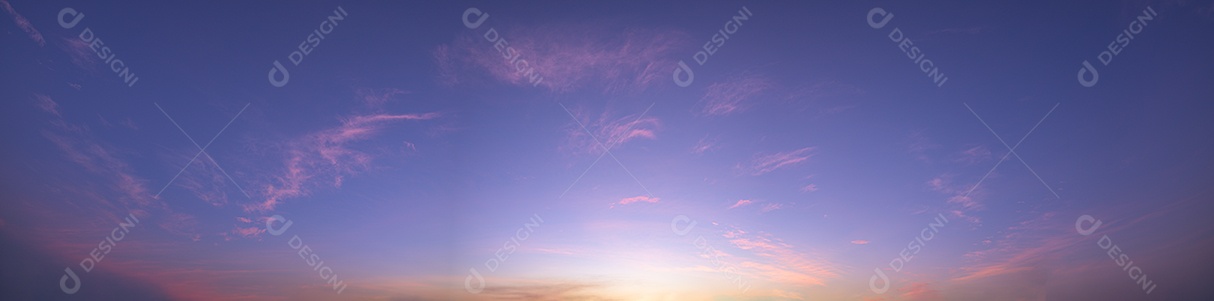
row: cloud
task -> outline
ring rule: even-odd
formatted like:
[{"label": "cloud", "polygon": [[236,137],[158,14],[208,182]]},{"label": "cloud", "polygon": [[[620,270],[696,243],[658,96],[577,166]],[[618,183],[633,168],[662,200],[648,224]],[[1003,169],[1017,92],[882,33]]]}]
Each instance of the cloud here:
[{"label": "cloud", "polygon": [[36,107],[45,112],[56,116],[61,118],[61,116],[58,110],[59,106],[54,100],[49,97],[45,95],[39,94],[35,94],[34,96],[36,100],[35,103]]},{"label": "cloud", "polygon": [[915,282],[899,288],[900,293],[900,298],[907,300],[940,300],[941,298],[940,293],[936,290],[930,287],[929,283],[923,282]]},{"label": "cloud", "polygon": [[749,277],[782,284],[790,284],[802,287],[815,285],[824,286],[827,279],[839,278],[842,270],[838,265],[819,256],[812,255],[797,251],[794,247],[768,233],[749,234],[743,231],[737,231],[725,236],[732,245],[753,255],[742,257],[738,270]]},{"label": "cloud", "polygon": [[816,184],[807,184],[801,188],[801,191],[806,192],[813,192],[818,191],[818,186],[817,188]]},{"label": "cloud", "polygon": [[926,184],[934,191],[950,195],[946,203],[958,205],[963,209],[970,210],[980,210],[984,208],[984,205],[975,199],[978,190],[971,191],[964,186],[958,185],[952,183],[952,176],[946,174],[931,179]]},{"label": "cloud", "polygon": [[852,240],[851,243],[857,245],[865,245],[869,243],[869,241],[867,240]]},{"label": "cloud", "polygon": [[119,208],[123,207],[134,208],[148,206],[154,203],[146,185],[147,181],[135,174],[134,168],[120,156],[121,150],[114,146],[95,140],[95,136],[87,126],[82,124],[73,124],[60,115],[58,103],[47,95],[35,94],[36,101],[35,106],[44,112],[55,116],[50,120],[51,128],[42,131],[42,135],[59,149],[69,161],[79,165],[92,174],[100,177],[104,182],[108,183],[107,187],[115,187],[118,195],[111,199],[118,200],[118,204],[112,204],[109,197],[103,197],[98,200],[112,207]]},{"label": "cloud", "polygon": [[0,5],[9,15],[17,25],[19,27],[33,40],[40,46],[45,46],[45,40],[41,34],[27,19],[17,12],[15,10],[7,0],[0,0]]},{"label": "cloud", "polygon": [[749,108],[758,97],[775,86],[773,82],[765,77],[747,74],[731,77],[721,82],[714,83],[707,87],[704,95],[699,102],[701,114],[709,116],[723,116],[742,112]]},{"label": "cloud", "polygon": [[692,147],[691,152],[697,154],[701,154],[705,152],[719,148],[717,137],[710,139],[706,137],[701,139]]},{"label": "cloud", "polygon": [[763,212],[767,212],[782,209],[784,205],[783,204],[775,203],[768,203],[763,206],[761,210]]},{"label": "cloud", "polygon": [[[678,31],[642,28],[608,20],[570,24],[550,24],[535,26],[520,26],[502,25],[498,18],[492,18],[477,30],[468,30],[451,43],[437,46],[431,53],[439,71],[438,82],[443,85],[452,86],[477,82],[476,75],[486,72],[490,80],[525,87],[541,87],[555,93],[563,93],[581,90],[606,93],[638,93],[658,84],[671,84],[670,75],[683,51],[683,46],[691,44],[689,36]],[[511,60],[495,47],[493,42],[485,38],[491,28],[497,35],[497,41],[506,40],[504,45],[514,49],[518,58]],[[534,75],[527,75],[532,67]]]},{"label": "cloud", "polygon": [[[588,117],[582,117],[586,115],[573,111],[574,117],[580,119],[567,125],[568,144],[562,147],[574,153],[599,153],[604,151],[604,147],[614,149],[627,142],[642,138],[652,140],[657,139],[657,132],[662,124],[656,117],[648,116],[641,117],[640,113],[612,118],[606,111],[597,118],[592,120]],[[592,138],[587,131],[595,134]],[[581,125],[586,126],[584,130]]]},{"label": "cloud", "polygon": [[810,153],[816,148],[812,147],[806,147],[796,150],[766,155],[756,155],[756,157],[746,168],[751,174],[756,176],[768,173],[781,168],[801,163],[807,160],[815,154]]},{"label": "cloud", "polygon": [[992,158],[992,152],[985,146],[979,145],[967,149],[960,152],[956,155],[954,160],[961,163],[970,164],[978,163],[986,161]]},{"label": "cloud", "polygon": [[752,203],[752,201],[751,200],[747,200],[743,199],[745,200],[740,200],[728,208],[729,209],[733,209],[739,207],[748,205]]},{"label": "cloud", "polygon": [[656,203],[660,201],[660,198],[644,196],[639,196],[621,199],[618,203],[614,203],[612,207],[615,205],[626,205],[639,202],[652,203]]},{"label": "cloud", "polygon": [[924,162],[931,162],[928,152],[939,147],[940,146],[931,141],[923,131],[913,131],[907,135],[908,145],[907,150],[918,160]]},{"label": "cloud", "polygon": [[388,114],[380,113],[361,115],[344,118],[338,126],[317,131],[278,145],[282,150],[283,168],[266,184],[261,184],[256,191],[265,200],[257,204],[246,205],[245,210],[249,212],[260,212],[272,210],[284,200],[302,197],[310,195],[314,189],[322,187],[340,187],[346,176],[356,174],[369,167],[373,159],[372,155],[356,149],[352,144],[372,139],[393,121],[422,121],[433,120],[443,116],[440,112],[407,114]]},{"label": "cloud", "polygon": [[354,92],[362,99],[364,104],[369,107],[376,108],[380,107],[387,103],[393,96],[406,94],[410,94],[413,92],[392,88],[379,89],[361,88]]}]

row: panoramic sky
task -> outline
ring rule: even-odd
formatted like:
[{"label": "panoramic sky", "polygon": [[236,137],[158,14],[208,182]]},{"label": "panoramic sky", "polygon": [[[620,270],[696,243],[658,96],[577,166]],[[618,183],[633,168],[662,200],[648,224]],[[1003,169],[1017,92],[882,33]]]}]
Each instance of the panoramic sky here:
[{"label": "panoramic sky", "polygon": [[1214,202],[1214,1],[678,1],[136,1],[0,1],[0,66],[0,263],[0,300],[1214,300]]}]

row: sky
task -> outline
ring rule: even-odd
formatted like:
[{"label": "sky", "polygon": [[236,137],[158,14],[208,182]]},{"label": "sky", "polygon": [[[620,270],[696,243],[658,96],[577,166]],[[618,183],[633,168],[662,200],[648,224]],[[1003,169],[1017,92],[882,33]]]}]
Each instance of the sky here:
[{"label": "sky", "polygon": [[1214,104],[1214,1],[1006,1],[1002,2],[814,1],[314,1],[108,2],[0,0],[3,79],[0,84],[0,297],[14,300],[1211,300],[1214,268]]}]

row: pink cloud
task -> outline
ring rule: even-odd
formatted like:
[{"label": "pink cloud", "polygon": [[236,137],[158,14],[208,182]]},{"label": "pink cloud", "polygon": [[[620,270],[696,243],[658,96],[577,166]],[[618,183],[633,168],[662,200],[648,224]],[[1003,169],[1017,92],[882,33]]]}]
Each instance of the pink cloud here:
[{"label": "pink cloud", "polygon": [[934,191],[949,195],[946,203],[958,205],[963,209],[970,210],[980,210],[984,208],[984,205],[976,199],[977,195],[981,193],[979,190],[970,191],[969,187],[952,184],[952,175],[942,175],[931,179],[926,184]]},{"label": "pink cloud", "polygon": [[[566,130],[568,134],[569,144],[563,147],[571,150],[575,153],[599,153],[604,151],[604,147],[613,149],[629,141],[641,138],[653,140],[657,138],[657,133],[662,123],[655,117],[649,116],[639,117],[641,113],[612,118],[609,113],[603,113],[596,119],[591,119],[575,112],[574,116],[578,118],[581,125],[576,122],[570,122]],[[594,138],[588,134],[587,130],[595,134]],[[580,125],[586,126],[584,130]]]},{"label": "pink cloud", "polygon": [[649,203],[656,203],[660,201],[660,198],[645,196],[641,195],[643,196],[639,196],[621,199],[619,202],[612,204],[615,205],[626,205],[634,203],[642,202]]},{"label": "pink cloud", "polygon": [[783,204],[775,203],[768,203],[763,206],[761,210],[763,212],[767,212],[781,209],[785,206]]},{"label": "pink cloud", "polygon": [[776,85],[764,77],[751,75],[743,75],[729,78],[724,81],[712,84],[706,90],[705,94],[700,101],[701,106],[700,113],[709,116],[723,116],[744,111],[751,106],[754,101],[765,92],[773,88]]},{"label": "pink cloud", "polygon": [[[616,25],[609,21],[533,26],[505,26],[493,23],[503,19],[494,18],[476,30],[468,30],[450,44],[440,45],[431,51],[440,74],[438,80],[442,84],[455,85],[478,81],[467,72],[477,70],[486,72],[491,80],[526,87],[538,86],[557,93],[589,89],[605,93],[633,93],[643,91],[654,85],[671,83],[670,73],[683,51],[682,46],[691,44],[689,37],[680,32]],[[497,33],[498,40],[504,39],[518,54],[513,64],[485,36],[491,28]],[[524,60],[528,63],[521,66],[520,60]]]},{"label": "pink cloud", "polygon": [[930,287],[929,283],[921,282],[915,282],[899,288],[900,293],[900,298],[903,298],[907,300],[940,300],[941,298],[940,293],[936,290]]},{"label": "pink cloud", "polygon": [[850,243],[857,245],[865,245],[869,243],[869,241],[867,240],[854,240]]},{"label": "pink cloud", "polygon": [[59,106],[54,100],[49,97],[45,95],[39,94],[35,94],[34,97],[36,98],[35,105],[40,109],[45,112],[52,114],[56,116],[61,116],[58,110]]},{"label": "pink cloud", "polygon": [[351,144],[373,138],[393,121],[425,121],[439,118],[443,115],[436,112],[411,114],[385,114],[381,113],[355,116],[342,119],[341,124],[335,127],[314,132],[284,143],[278,147],[283,149],[283,169],[272,177],[269,184],[263,184],[257,191],[266,199],[260,203],[245,206],[245,210],[251,212],[272,210],[284,200],[310,195],[314,189],[322,187],[340,187],[346,176],[356,174],[369,167],[373,159],[372,155],[356,149]]},{"label": "pink cloud", "polygon": [[813,192],[818,191],[818,186],[817,188],[816,184],[807,184],[801,188],[801,191],[806,192]]},{"label": "pink cloud", "polygon": [[17,12],[15,10],[7,0],[0,0],[0,5],[10,16],[16,24],[19,27],[33,40],[40,46],[45,46],[45,41],[43,37],[40,33],[27,19]]},{"label": "pink cloud", "polygon": [[992,152],[986,147],[982,145],[978,145],[962,151],[955,156],[955,161],[963,163],[970,164],[986,161],[992,158]]},{"label": "pink cloud", "polygon": [[691,152],[697,154],[701,154],[705,152],[719,148],[718,141],[716,138],[710,139],[706,137],[700,140],[692,147]]},{"label": "pink cloud", "polygon": [[745,200],[740,200],[728,208],[728,209],[732,209],[743,206],[751,204],[752,202],[751,200],[747,200],[743,199]]},{"label": "pink cloud", "polygon": [[740,231],[726,236],[731,244],[740,249],[748,252],[754,256],[741,262],[739,271],[753,278],[779,283],[785,283],[803,286],[817,285],[822,287],[827,279],[840,278],[841,268],[836,264],[817,256],[797,251],[794,247],[767,233],[750,234]]},{"label": "pink cloud", "polygon": [[784,167],[801,163],[807,160],[815,154],[810,153],[816,148],[812,147],[807,147],[796,150],[766,155],[758,155],[747,168],[751,174],[755,176],[765,174]]},{"label": "pink cloud", "polygon": [[375,108],[380,107],[397,95],[408,94],[413,93],[411,92],[393,88],[377,89],[362,88],[355,91],[358,96],[363,99],[363,101],[366,106]]}]

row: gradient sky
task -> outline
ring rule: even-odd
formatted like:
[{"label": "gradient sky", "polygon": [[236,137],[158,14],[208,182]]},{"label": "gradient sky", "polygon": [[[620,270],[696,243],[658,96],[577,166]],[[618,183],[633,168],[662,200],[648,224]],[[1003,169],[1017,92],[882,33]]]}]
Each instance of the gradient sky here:
[{"label": "gradient sky", "polygon": [[[1032,1],[923,3],[904,1],[553,2],[273,1],[127,2],[3,0],[0,173],[0,295],[9,300],[1214,300],[1214,203],[1214,1]],[[949,79],[934,83],[890,36],[895,29]],[[542,80],[531,80],[485,38],[490,29],[508,55],[525,61]],[[320,29],[331,29],[296,66],[288,56]],[[277,60],[289,71],[289,82],[277,88],[267,76]],[[1090,88],[1080,83],[1085,60],[1096,67],[1100,79]],[[78,292],[65,293],[65,267],[78,274]],[[677,83],[680,60],[695,72],[686,88]],[[112,56],[139,79],[133,83],[115,74]],[[742,23],[721,45],[711,41],[732,22]],[[1134,266],[1154,285],[1148,291],[1130,277]],[[323,262],[313,265],[294,248],[304,244]],[[92,252],[105,255],[87,272],[81,264]],[[1141,29],[1124,47],[1116,41],[1128,28]],[[694,58],[707,42],[714,51],[702,65]],[[1099,61],[1111,42],[1119,51],[1107,65]],[[1145,9],[1158,15],[1135,28]],[[333,275],[343,282],[339,290],[322,278]],[[119,224],[132,217],[139,222],[123,231]],[[1129,259],[1108,255],[1113,244]],[[890,280],[873,282],[877,268]],[[894,15],[879,29],[869,24]]]}]

